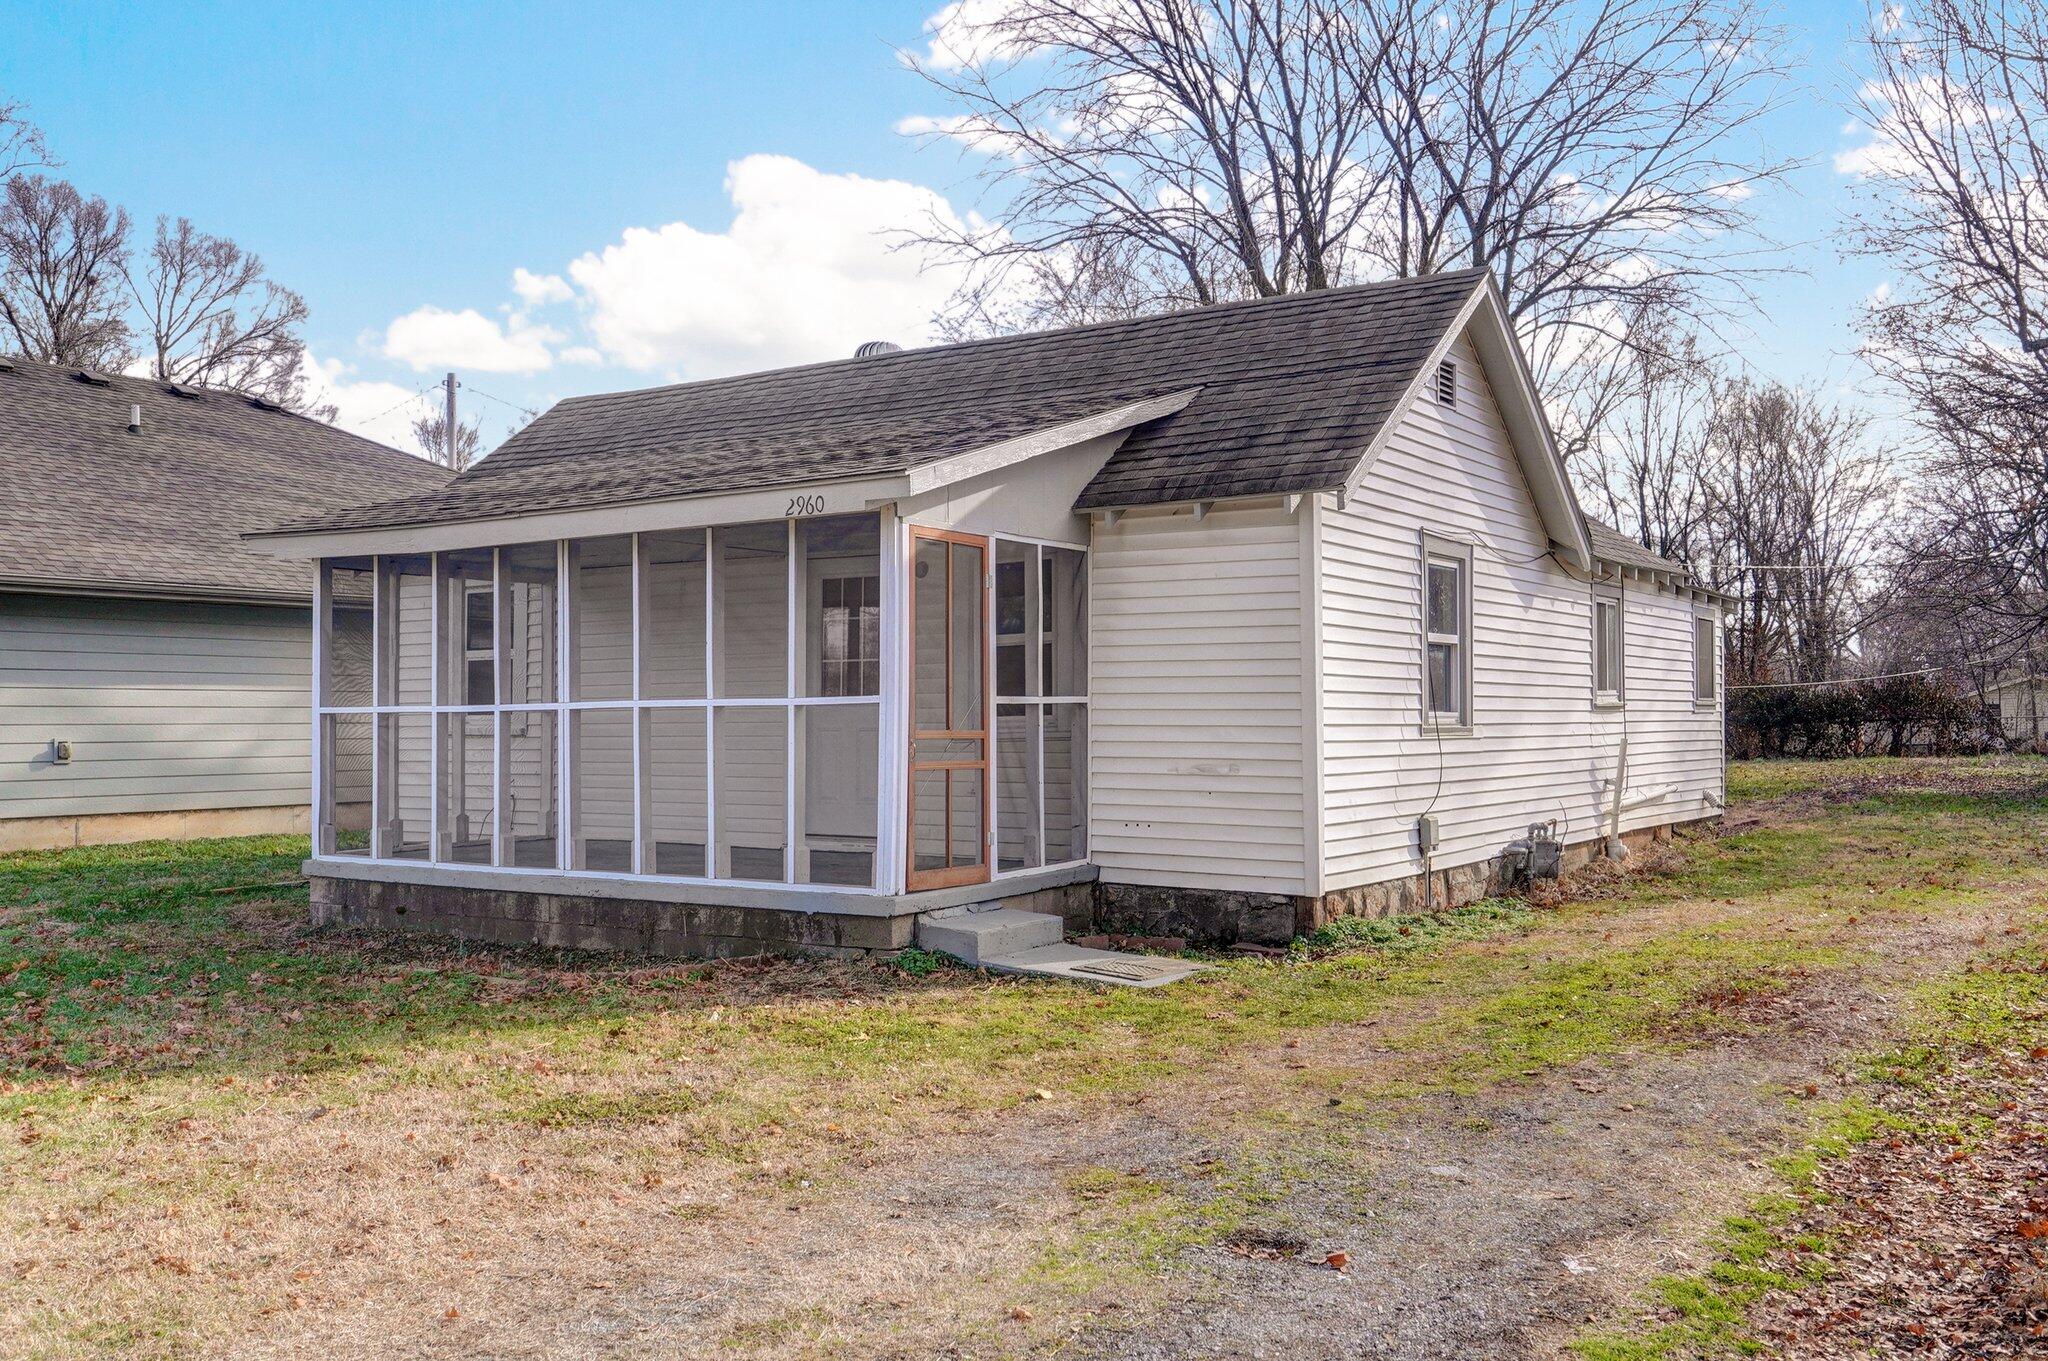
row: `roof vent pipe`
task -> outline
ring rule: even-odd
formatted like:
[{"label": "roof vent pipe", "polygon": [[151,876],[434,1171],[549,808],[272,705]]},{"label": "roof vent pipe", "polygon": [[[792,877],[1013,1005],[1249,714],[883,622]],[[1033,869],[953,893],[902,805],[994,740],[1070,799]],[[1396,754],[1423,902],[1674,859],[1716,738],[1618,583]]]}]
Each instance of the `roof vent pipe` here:
[{"label": "roof vent pipe", "polygon": [[901,352],[903,346],[887,340],[872,340],[860,344],[855,351],[855,358],[867,358],[894,353]]},{"label": "roof vent pipe", "polygon": [[140,433],[142,426],[142,407],[138,404],[132,404],[127,430],[131,433]]}]

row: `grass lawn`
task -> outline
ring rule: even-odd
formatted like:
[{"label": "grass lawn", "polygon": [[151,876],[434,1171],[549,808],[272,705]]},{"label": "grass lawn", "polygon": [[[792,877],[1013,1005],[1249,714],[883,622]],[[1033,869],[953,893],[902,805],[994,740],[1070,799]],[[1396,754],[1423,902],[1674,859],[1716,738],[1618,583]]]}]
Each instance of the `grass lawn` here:
[{"label": "grass lawn", "polygon": [[[645,1353],[654,1337],[675,1355],[1115,1355],[1123,1319],[1163,1328],[1223,1269],[1276,1270],[1342,1214],[1362,1225],[1390,1129],[1456,1134],[1443,1117],[1601,1065],[1669,1063],[1788,1026],[1792,998],[1954,996],[1983,961],[2040,951],[2048,761],[2007,759],[1736,766],[1727,833],[1580,884],[1561,904],[1487,903],[1434,919],[1333,930],[1284,960],[1224,959],[1194,984],[1140,992],[986,977],[953,967],[784,961],[698,965],[309,931],[292,837],[0,856],[0,1357]],[[2036,1002],[2009,996],[1899,1021],[1927,1055],[2006,1045]],[[1688,1339],[1645,1351],[1672,1321],[1621,1293],[1592,1355],[1687,1355]],[[1756,1293],[1713,1298],[1728,1324],[1699,1348],[1738,1338]],[[932,1160],[939,1147],[987,1157],[972,1186]]]}]

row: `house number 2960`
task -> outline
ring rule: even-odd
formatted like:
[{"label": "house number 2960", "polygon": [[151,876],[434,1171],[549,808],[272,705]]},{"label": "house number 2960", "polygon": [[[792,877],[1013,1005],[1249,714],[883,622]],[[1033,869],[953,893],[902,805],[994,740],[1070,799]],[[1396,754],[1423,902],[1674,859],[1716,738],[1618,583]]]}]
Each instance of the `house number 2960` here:
[{"label": "house number 2960", "polygon": [[789,497],[786,515],[790,517],[819,515],[825,512],[826,506],[825,498],[821,495],[804,495]]}]

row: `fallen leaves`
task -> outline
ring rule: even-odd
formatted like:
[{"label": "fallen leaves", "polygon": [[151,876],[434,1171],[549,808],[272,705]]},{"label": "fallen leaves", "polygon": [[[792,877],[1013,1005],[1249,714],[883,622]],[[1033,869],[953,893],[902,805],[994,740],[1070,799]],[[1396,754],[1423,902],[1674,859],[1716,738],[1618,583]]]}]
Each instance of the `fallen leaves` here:
[{"label": "fallen leaves", "polygon": [[1823,1244],[1817,1253],[1781,1248],[1773,1265],[1796,1278],[1811,1277],[1803,1288],[1767,1296],[1754,1317],[1761,1337],[1786,1361],[1816,1361],[1896,1353],[1990,1359],[2048,1354],[2048,1090],[2048,1081],[2019,1062],[2017,1054],[1939,1073],[1916,1085],[1900,1085],[1884,1097],[1903,1127],[1822,1165],[1815,1177],[1816,1205],[1781,1233],[1788,1243]]}]

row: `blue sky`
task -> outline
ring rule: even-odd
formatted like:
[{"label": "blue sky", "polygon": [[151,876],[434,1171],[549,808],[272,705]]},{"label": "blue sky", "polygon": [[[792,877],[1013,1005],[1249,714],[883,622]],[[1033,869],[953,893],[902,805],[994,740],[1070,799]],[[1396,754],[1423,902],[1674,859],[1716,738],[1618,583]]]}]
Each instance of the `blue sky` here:
[{"label": "blue sky", "polygon": [[[140,224],[172,212],[261,252],[274,276],[308,298],[311,349],[349,424],[395,440],[417,407],[390,408],[455,365],[494,444],[513,413],[482,395],[536,407],[563,395],[837,356],[871,335],[914,341],[947,281],[917,275],[908,255],[875,250],[873,224],[972,207],[969,162],[895,131],[905,117],[944,111],[894,52],[915,45],[938,2],[611,4],[96,5],[0,3],[0,93],[26,102],[75,184],[127,206]],[[1773,151],[1808,161],[1786,190],[1756,203],[1765,228],[1799,272],[1771,282],[1740,356],[1756,370],[1852,396],[1867,387],[1853,358],[1852,314],[1884,273],[1869,261],[1842,262],[1830,235],[1847,197],[1833,158],[1861,140],[1845,130],[1861,2],[1784,9],[1802,82],[1767,129]]]}]

